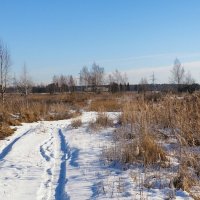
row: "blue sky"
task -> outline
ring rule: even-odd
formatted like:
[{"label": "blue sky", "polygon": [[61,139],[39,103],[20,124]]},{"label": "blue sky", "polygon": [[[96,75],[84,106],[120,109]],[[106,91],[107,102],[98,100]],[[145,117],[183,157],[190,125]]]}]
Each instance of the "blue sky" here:
[{"label": "blue sky", "polygon": [[83,0],[0,0],[0,38],[7,43],[10,49],[13,62],[12,69],[12,73],[19,74],[25,61],[30,73],[35,81],[40,82],[48,82],[54,74],[72,74],[77,76],[82,66],[87,65],[89,68],[95,60],[100,66],[104,67],[106,72],[110,72],[116,69],[126,72],[129,78],[130,82],[135,83],[143,76],[149,77],[154,70],[159,82],[167,82],[169,74],[170,68],[173,64],[173,60],[177,57],[180,59],[186,69],[190,71],[197,81],[200,82],[200,1],[198,0]]}]

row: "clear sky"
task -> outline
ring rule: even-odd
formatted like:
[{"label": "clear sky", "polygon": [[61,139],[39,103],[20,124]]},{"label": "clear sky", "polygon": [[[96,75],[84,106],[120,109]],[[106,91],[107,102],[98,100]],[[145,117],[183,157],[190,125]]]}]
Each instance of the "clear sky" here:
[{"label": "clear sky", "polygon": [[13,60],[12,73],[19,74],[25,61],[29,71],[35,81],[40,82],[49,82],[54,74],[72,74],[77,76],[82,66],[87,65],[89,68],[94,61],[101,66],[104,67],[106,72],[110,72],[116,69],[126,72],[131,83],[136,83],[143,76],[149,77],[154,70],[158,82],[168,82],[169,78],[169,72],[175,58],[178,57],[183,64],[186,70],[190,70],[195,79],[200,82],[200,0],[0,0],[0,38],[9,46]]}]

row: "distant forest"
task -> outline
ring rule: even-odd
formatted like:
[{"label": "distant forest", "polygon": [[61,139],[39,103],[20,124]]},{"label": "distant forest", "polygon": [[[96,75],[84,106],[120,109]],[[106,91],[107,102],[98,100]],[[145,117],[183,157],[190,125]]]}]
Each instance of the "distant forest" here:
[{"label": "distant forest", "polygon": [[[75,86],[70,87],[66,85],[60,86],[54,83],[46,85],[41,85],[33,86],[30,90],[31,93],[47,93],[54,94],[58,93],[77,92],[109,92],[113,93],[120,92],[138,92],[138,93],[147,91],[162,92],[187,92],[192,93],[195,91],[200,90],[200,85],[198,84],[193,84],[189,85],[183,84],[177,85],[179,84],[132,84],[130,85],[129,83],[125,84],[117,84],[115,83],[107,85],[100,85],[96,87],[92,86],[79,86],[73,85]],[[18,93],[20,92],[17,88],[13,87],[9,87],[7,90],[8,93]]]}]

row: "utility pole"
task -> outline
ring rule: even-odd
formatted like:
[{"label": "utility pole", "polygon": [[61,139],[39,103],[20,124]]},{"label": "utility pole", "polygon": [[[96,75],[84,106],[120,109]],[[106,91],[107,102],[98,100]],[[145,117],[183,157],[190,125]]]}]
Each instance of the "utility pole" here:
[{"label": "utility pole", "polygon": [[155,82],[156,80],[154,72],[153,73],[151,76],[151,80],[153,85],[153,92],[155,89]]}]

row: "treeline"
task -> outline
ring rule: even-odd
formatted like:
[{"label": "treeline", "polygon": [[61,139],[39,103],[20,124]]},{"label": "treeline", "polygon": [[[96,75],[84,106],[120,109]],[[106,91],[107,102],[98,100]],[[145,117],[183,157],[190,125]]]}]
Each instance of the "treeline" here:
[{"label": "treeline", "polygon": [[72,92],[82,91],[87,92],[100,92],[104,91],[111,92],[117,92],[128,91],[131,89],[130,88],[126,74],[123,74],[117,70],[107,76],[105,74],[104,68],[96,64],[96,63],[92,63],[94,64],[89,68],[85,66],[81,69],[79,77],[75,77],[71,75],[54,75],[51,83],[45,86],[45,85],[32,86],[32,92],[35,93],[47,93],[47,92],[51,94],[57,93]]},{"label": "treeline", "polygon": [[[114,83],[114,84],[105,85],[101,85],[96,88],[96,92],[109,92],[113,93],[120,92],[136,92],[140,93],[150,91],[171,92],[187,92],[192,93],[196,91],[200,90],[200,85],[198,84],[193,84],[189,85],[183,84],[178,85],[176,84],[148,84],[144,85],[138,84],[130,84],[128,83],[123,85]],[[31,89],[31,93],[47,93],[54,94],[58,93],[77,92],[94,92],[92,86],[83,86],[77,85],[73,86],[70,90],[68,86],[60,88],[59,85],[55,84],[49,84],[47,85],[41,85],[33,86]],[[17,92],[15,88],[11,87],[7,88],[7,92],[12,93]]]},{"label": "treeline", "polygon": [[125,73],[124,74],[116,70],[109,75],[105,75],[104,68],[99,66],[95,63],[89,68],[85,66],[82,68],[79,74],[79,77],[75,77],[71,75],[54,75],[50,84],[44,85],[34,85],[30,77],[27,72],[26,66],[24,66],[22,74],[19,79],[15,79],[13,86],[7,89],[7,92],[11,92],[20,93],[26,96],[30,93],[48,93],[53,94],[57,93],[78,92],[111,92],[111,93],[132,91],[140,93],[141,92],[151,91],[178,92],[187,92],[191,93],[199,89],[199,85],[195,83],[194,79],[192,78],[190,73],[185,74],[184,69],[176,58],[173,68],[171,72],[171,77],[172,81],[168,84],[155,84],[155,77],[154,73],[152,83],[149,84],[147,78],[142,78],[139,84],[130,85],[127,77]]}]

